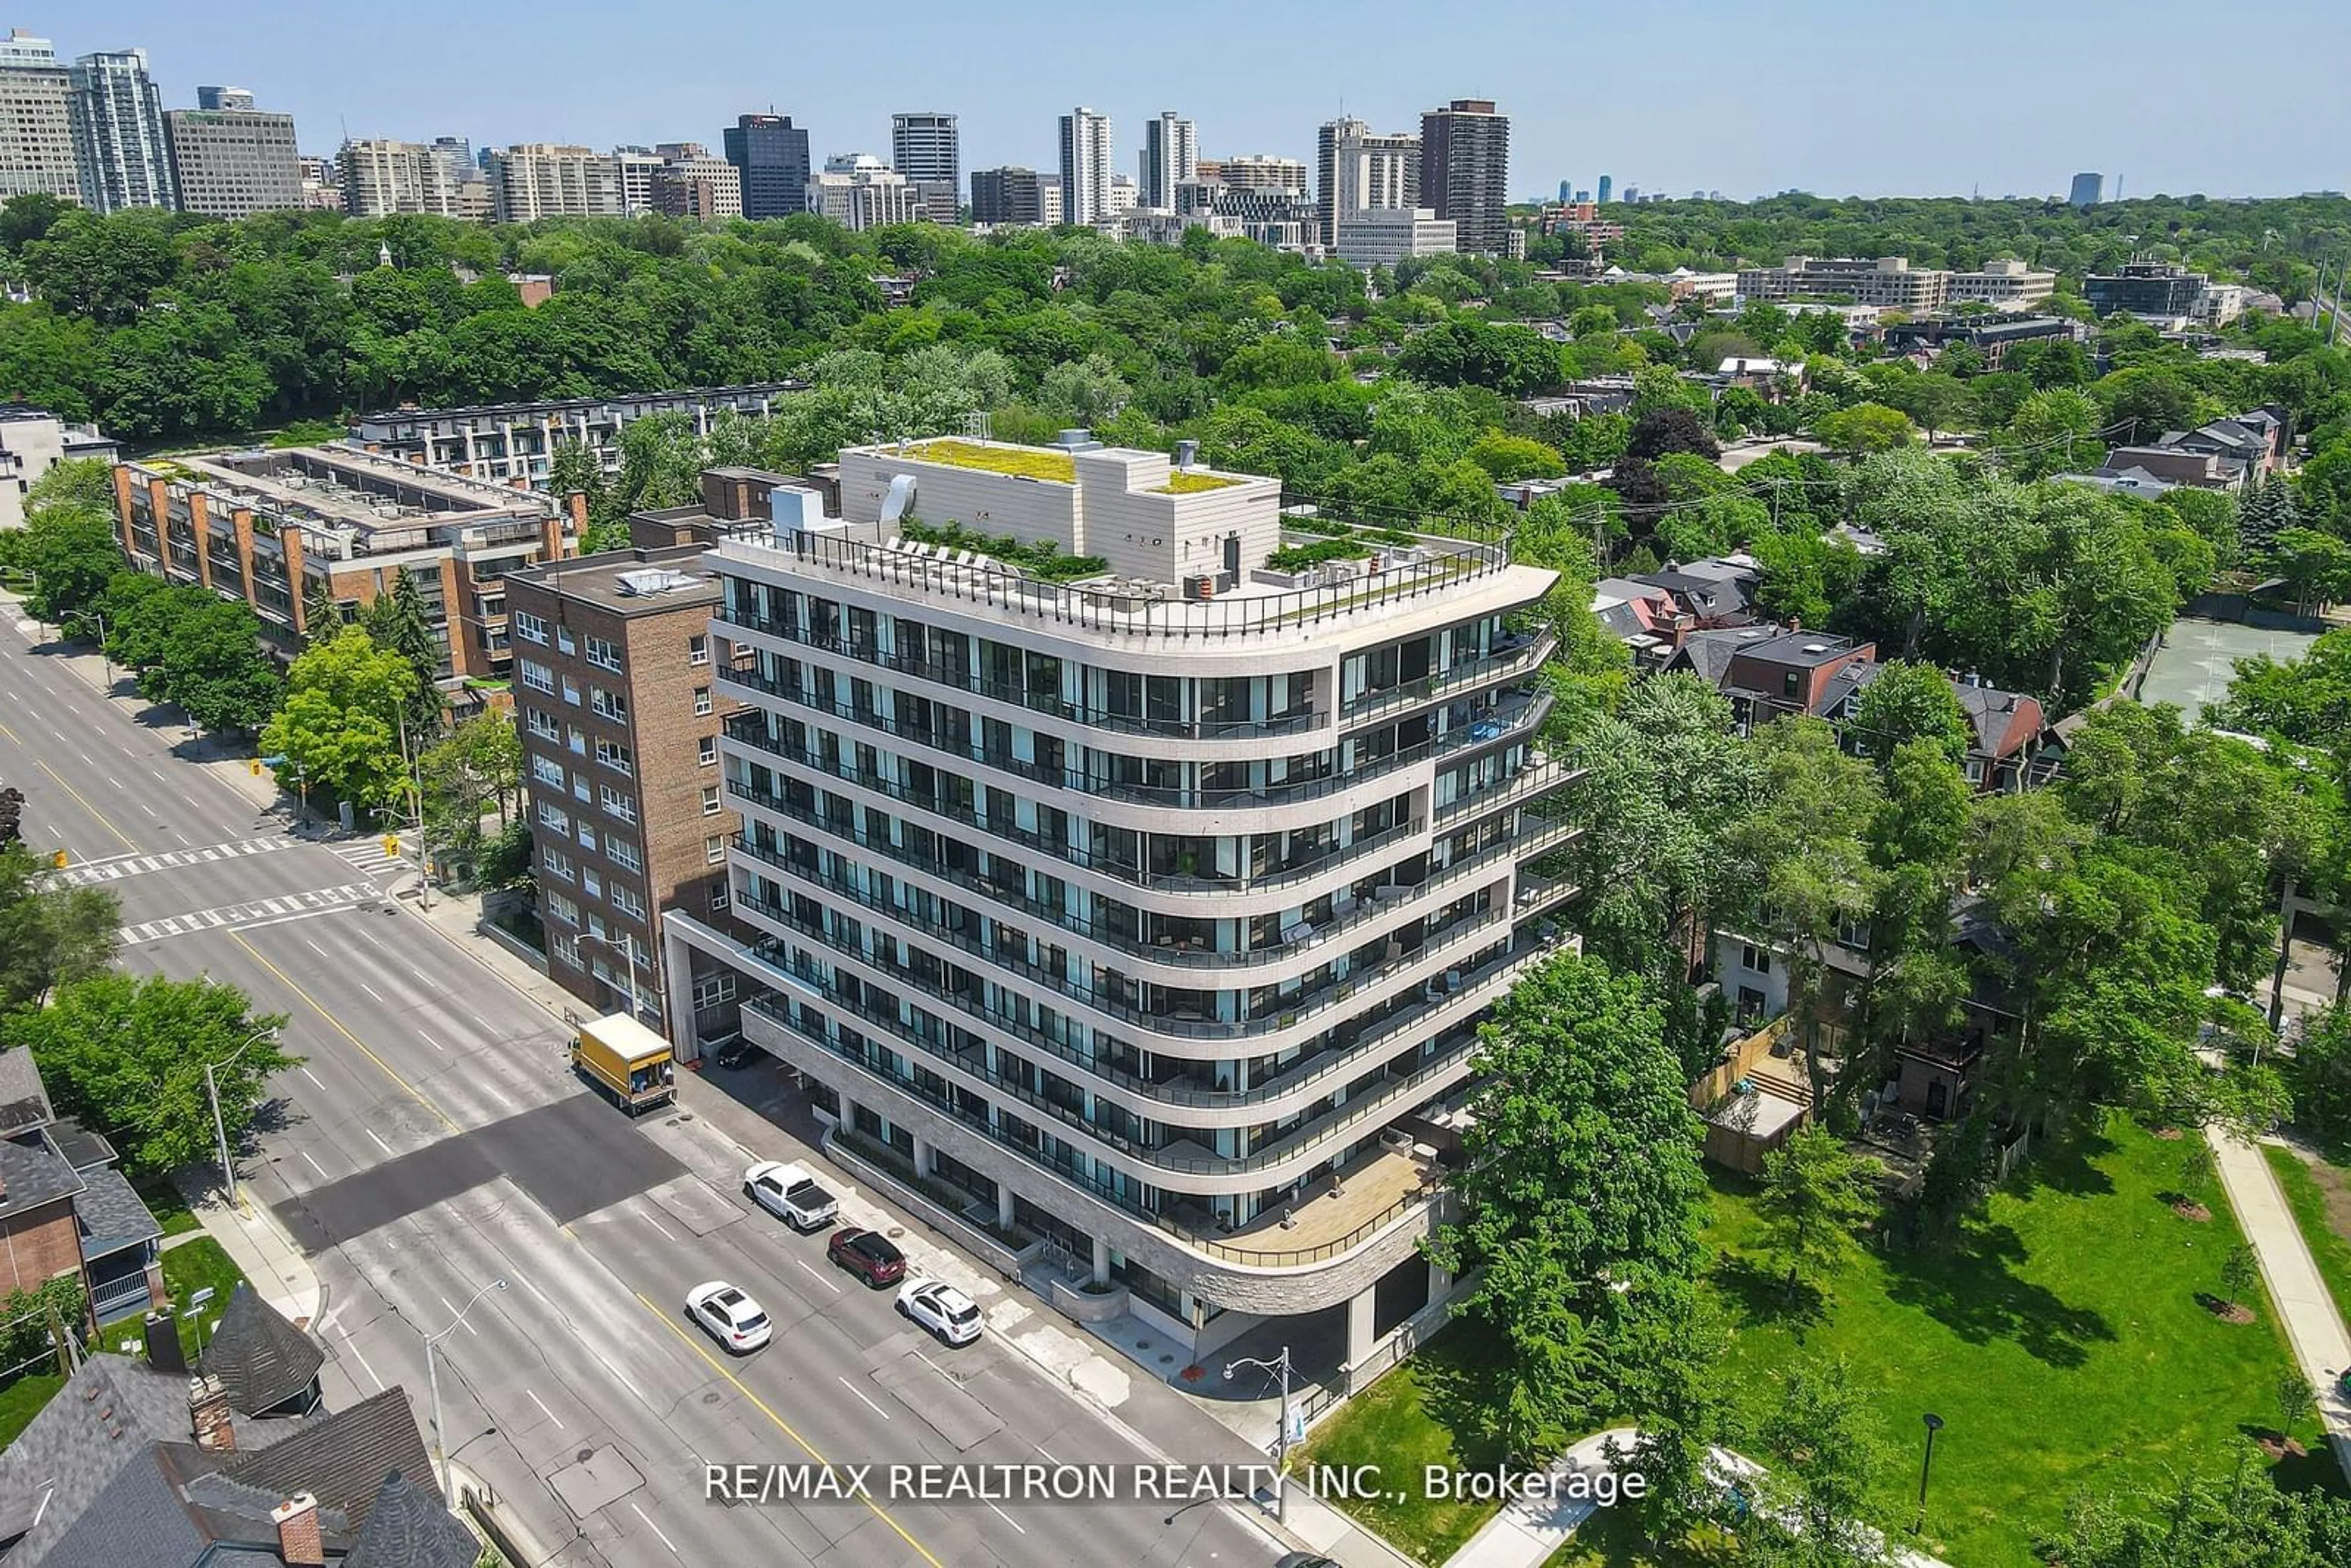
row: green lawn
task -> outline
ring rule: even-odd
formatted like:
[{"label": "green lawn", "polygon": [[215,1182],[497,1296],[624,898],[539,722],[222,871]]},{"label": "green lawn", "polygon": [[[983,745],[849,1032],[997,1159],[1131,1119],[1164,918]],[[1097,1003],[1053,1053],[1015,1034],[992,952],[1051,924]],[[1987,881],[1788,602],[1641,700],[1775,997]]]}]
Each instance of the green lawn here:
[{"label": "green lawn", "polygon": [[2339,1308],[2351,1316],[2351,1170],[2322,1161],[2314,1166],[2291,1149],[2269,1144],[2263,1150],[2299,1225],[2317,1267]]},{"label": "green lawn", "polygon": [[55,1373],[31,1372],[20,1376],[0,1392],[0,1448],[11,1444],[64,1384],[64,1378]]},{"label": "green lawn", "polygon": [[[198,1353],[199,1318],[203,1335],[207,1338],[237,1284],[246,1279],[217,1241],[207,1237],[170,1249],[162,1255],[162,1270],[172,1303],[180,1315],[180,1332],[183,1348],[192,1360]],[[216,1292],[198,1315],[191,1316],[188,1304],[193,1292],[209,1285]]]},{"label": "green lawn", "polygon": [[200,1223],[177,1188],[166,1181],[155,1181],[136,1187],[136,1191],[162,1228],[165,1238],[199,1229]]},{"label": "green lawn", "polygon": [[[1735,1327],[1729,1359],[1750,1417],[1768,1409],[1780,1369],[1798,1358],[1844,1356],[1860,1385],[1874,1390],[1892,1455],[1873,1512],[1882,1522],[1907,1525],[1915,1501],[1923,1412],[1945,1417],[1935,1457],[1927,1550],[1965,1568],[2027,1568],[2034,1532],[2057,1528],[2076,1491],[2159,1481],[2168,1469],[2220,1467],[2248,1435],[2275,1426],[2274,1390],[2291,1363],[2265,1300],[2249,1326],[2219,1322],[2196,1299],[2216,1289],[2222,1259],[2241,1237],[2215,1186],[2209,1223],[2179,1218],[2168,1203],[2180,1146],[2118,1118],[2081,1145],[2043,1155],[1953,1242],[1915,1252],[1859,1255],[1830,1282],[1828,1306],[1808,1323],[1789,1322],[1775,1278],[1749,1261],[1761,1239],[1750,1187],[1736,1177],[1717,1177],[1708,1239],[1716,1260],[1708,1278]],[[1408,1465],[1491,1462],[1468,1432],[1485,1377],[1466,1333],[1447,1333],[1323,1427],[1310,1446],[1313,1460]],[[1441,1563],[1494,1509],[1369,1504],[1358,1510],[1369,1524],[1423,1562]],[[1601,1531],[1556,1561],[1582,1568],[1687,1568],[1708,1561],[1705,1551],[1635,1549],[1630,1521],[1600,1515]],[[2318,1460],[2295,1462],[2289,1485],[2332,1473]],[[2296,1435],[2318,1448],[2314,1421]]]},{"label": "green lawn", "polygon": [[1736,1546],[1719,1533],[1662,1548],[1645,1540],[1633,1512],[1621,1507],[1597,1510],[1560,1551],[1548,1559],[1543,1568],[1729,1568],[1737,1562]]}]

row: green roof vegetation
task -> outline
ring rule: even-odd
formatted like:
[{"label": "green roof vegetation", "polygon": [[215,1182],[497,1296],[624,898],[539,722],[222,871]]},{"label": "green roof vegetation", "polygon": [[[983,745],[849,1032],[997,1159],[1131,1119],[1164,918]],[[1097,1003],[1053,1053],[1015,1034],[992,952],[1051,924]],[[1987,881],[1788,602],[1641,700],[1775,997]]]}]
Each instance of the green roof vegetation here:
[{"label": "green roof vegetation", "polygon": [[911,542],[938,546],[952,550],[972,550],[1007,565],[1019,567],[1030,576],[1045,581],[1071,581],[1101,575],[1109,570],[1104,557],[1064,555],[1052,541],[1024,542],[1009,536],[994,536],[967,529],[957,523],[932,526],[909,519],[901,524],[900,537]]},{"label": "green roof vegetation", "polygon": [[1074,484],[1074,462],[1070,453],[1045,449],[993,445],[953,438],[939,438],[914,444],[903,455],[922,461],[1063,484]]},{"label": "green roof vegetation", "polygon": [[1352,539],[1326,538],[1309,545],[1286,546],[1272,551],[1268,559],[1269,568],[1277,572],[1297,572],[1329,560],[1367,558],[1373,553],[1368,547]]},{"label": "green roof vegetation", "polygon": [[1240,483],[1238,479],[1224,476],[1196,472],[1178,471],[1171,474],[1168,483],[1155,488],[1153,493],[1177,495],[1195,494],[1228,487]]}]

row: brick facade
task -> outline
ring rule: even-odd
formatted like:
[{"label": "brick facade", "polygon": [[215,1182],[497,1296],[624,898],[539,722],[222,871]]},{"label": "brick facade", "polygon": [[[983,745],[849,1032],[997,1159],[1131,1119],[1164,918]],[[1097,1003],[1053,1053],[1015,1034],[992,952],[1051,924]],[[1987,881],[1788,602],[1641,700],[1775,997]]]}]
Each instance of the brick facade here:
[{"label": "brick facade", "polygon": [[78,1227],[70,1196],[0,1220],[0,1293],[18,1290],[31,1290],[63,1273],[79,1274],[82,1266]]}]

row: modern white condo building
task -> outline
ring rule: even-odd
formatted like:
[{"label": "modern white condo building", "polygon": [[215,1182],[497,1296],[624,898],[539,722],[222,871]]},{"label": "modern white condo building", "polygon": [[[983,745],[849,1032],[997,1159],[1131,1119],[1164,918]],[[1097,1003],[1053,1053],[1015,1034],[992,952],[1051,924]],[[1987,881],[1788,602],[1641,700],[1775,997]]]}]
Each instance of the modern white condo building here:
[{"label": "modern white condo building", "polygon": [[1270,1318],[1328,1312],[1354,1364],[1453,1284],[1416,1250],[1437,1217],[1482,1016],[1526,967],[1571,940],[1557,922],[1572,886],[1534,868],[1575,834],[1547,803],[1575,773],[1539,744],[1551,637],[1528,617],[1555,574],[1510,562],[1504,547],[1385,531],[1340,542],[1286,529],[1278,480],[1174,465],[1164,454],[1093,446],[1078,432],[1060,449],[950,438],[842,451],[840,519],[822,518],[810,493],[778,489],[769,527],[723,539],[702,559],[721,583],[711,651],[725,696],[747,705],[719,739],[724,802],[745,824],[726,850],[736,934],[673,913],[664,923],[665,964],[688,1051],[735,1031],[784,1061],[864,1158],[1065,1262],[1072,1298],[1134,1312],[1199,1356]]}]

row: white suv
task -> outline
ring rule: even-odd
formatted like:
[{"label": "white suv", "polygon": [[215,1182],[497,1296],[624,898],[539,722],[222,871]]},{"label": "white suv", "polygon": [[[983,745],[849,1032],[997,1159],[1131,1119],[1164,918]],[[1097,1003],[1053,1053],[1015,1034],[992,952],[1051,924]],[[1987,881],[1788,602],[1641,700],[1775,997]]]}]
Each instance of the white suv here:
[{"label": "white suv", "polygon": [[896,1300],[900,1312],[927,1329],[947,1345],[967,1345],[981,1337],[982,1316],[976,1303],[955,1286],[938,1280],[916,1279],[902,1286]]},{"label": "white suv", "polygon": [[725,1281],[710,1281],[695,1287],[686,1297],[687,1314],[731,1353],[747,1354],[768,1344],[771,1336],[771,1322],[758,1302],[740,1289]]}]

